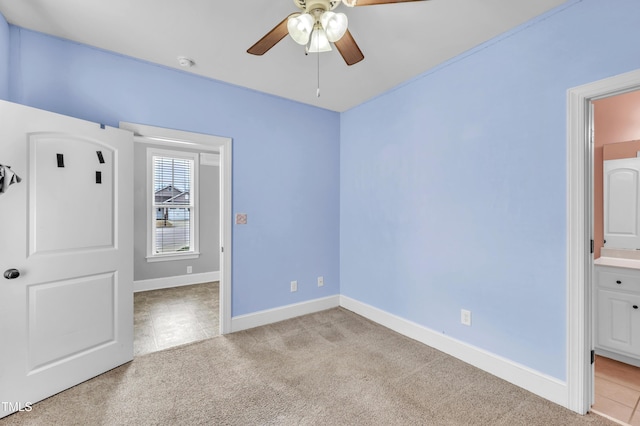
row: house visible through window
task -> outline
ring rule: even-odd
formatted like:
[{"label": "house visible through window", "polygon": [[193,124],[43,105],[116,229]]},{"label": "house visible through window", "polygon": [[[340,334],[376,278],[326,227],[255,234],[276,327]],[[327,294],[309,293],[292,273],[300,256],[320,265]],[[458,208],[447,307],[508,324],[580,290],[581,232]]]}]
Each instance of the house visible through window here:
[{"label": "house visible through window", "polygon": [[149,154],[151,165],[152,208],[153,214],[151,225],[150,257],[161,257],[169,255],[197,254],[197,223],[195,219],[196,215],[197,185],[196,180],[197,154],[193,153],[158,150],[150,150]]}]

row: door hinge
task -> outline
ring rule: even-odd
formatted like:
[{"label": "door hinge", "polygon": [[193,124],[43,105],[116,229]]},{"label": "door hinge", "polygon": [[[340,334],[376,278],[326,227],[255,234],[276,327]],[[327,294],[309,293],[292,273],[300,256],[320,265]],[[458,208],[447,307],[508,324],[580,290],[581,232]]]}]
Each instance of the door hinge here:
[{"label": "door hinge", "polygon": [[224,247],[221,247],[221,252],[224,252]]},{"label": "door hinge", "polygon": [[594,252],[594,241],[595,240],[591,239],[590,244],[590,251],[592,255]]},{"label": "door hinge", "polygon": [[593,350],[592,349],[590,353],[591,359],[591,364],[594,364],[595,360],[595,351]]}]

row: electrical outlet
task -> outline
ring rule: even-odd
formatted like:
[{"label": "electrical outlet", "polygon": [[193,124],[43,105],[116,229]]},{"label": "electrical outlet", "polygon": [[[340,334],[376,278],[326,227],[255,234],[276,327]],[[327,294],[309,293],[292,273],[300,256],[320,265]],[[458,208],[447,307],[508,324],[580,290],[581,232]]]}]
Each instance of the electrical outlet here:
[{"label": "electrical outlet", "polygon": [[324,285],[324,280],[322,276],[319,276],[317,279],[317,283],[318,287],[323,287]]},{"label": "electrical outlet", "polygon": [[461,323],[464,325],[471,326],[471,311],[463,309],[461,311]]},{"label": "electrical outlet", "polygon": [[191,274],[192,272],[192,266],[187,266],[187,274]]},{"label": "electrical outlet", "polygon": [[291,292],[296,292],[298,288],[298,284],[297,281],[291,281],[290,286],[291,288]]}]

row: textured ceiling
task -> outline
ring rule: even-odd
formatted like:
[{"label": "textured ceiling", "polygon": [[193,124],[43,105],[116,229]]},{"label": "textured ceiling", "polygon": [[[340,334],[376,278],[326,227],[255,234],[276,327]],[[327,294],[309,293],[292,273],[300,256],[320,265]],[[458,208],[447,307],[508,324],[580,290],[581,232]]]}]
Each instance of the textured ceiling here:
[{"label": "textured ceiling", "polygon": [[[0,11],[11,24],[178,69],[177,56],[193,58],[197,64],[187,71],[221,81],[336,111],[344,111],[378,95],[427,70],[565,2],[560,0],[433,0],[351,8],[341,5],[335,10],[348,14],[350,31],[365,55],[364,61],[349,67],[345,64],[337,50],[326,53],[304,55],[304,48],[287,37],[263,56],[248,55],[246,50],[290,13],[298,11],[292,0],[248,0],[242,1],[180,0],[0,0]],[[321,96],[316,98],[319,65]]]}]

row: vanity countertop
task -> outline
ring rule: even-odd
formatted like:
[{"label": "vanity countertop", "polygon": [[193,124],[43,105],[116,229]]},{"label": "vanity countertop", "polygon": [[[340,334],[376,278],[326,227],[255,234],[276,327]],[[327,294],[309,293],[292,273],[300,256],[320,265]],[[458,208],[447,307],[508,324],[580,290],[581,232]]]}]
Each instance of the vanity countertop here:
[{"label": "vanity countertop", "polygon": [[636,269],[640,270],[640,260],[636,259],[632,259],[612,257],[601,257],[593,261],[596,266],[606,266],[626,268],[632,269]]}]

